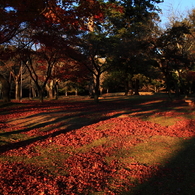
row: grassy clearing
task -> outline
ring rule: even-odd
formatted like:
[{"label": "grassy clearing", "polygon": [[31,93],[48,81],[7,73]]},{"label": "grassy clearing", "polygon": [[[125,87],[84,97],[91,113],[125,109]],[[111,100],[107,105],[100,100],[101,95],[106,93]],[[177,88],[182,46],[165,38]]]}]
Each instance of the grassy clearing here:
[{"label": "grassy clearing", "polygon": [[[122,140],[123,144],[120,143],[120,147],[116,148],[112,153],[112,156],[110,156],[106,157],[107,161],[109,162],[114,159],[118,159],[119,160],[125,164],[130,164],[134,162],[138,162],[141,164],[149,165],[153,165],[158,164],[162,166],[166,165],[167,162],[180,151],[187,147],[183,144],[186,142],[185,139],[176,137],[162,136],[154,136],[146,138],[147,137],[139,136],[129,136]],[[142,142],[133,146],[129,146],[129,148],[127,143],[131,143],[134,139],[138,139]],[[121,140],[115,139],[111,140],[110,145],[114,143],[121,142]]]},{"label": "grassy clearing", "polygon": [[175,137],[161,136],[154,136],[144,140],[144,143],[141,143],[137,145],[131,150],[129,151],[129,155],[135,159],[137,161],[142,164],[148,164],[150,165],[155,164],[159,164],[164,165],[174,156],[172,155],[176,155],[178,151],[179,151],[184,147],[182,147],[184,140],[180,138]]},{"label": "grassy clearing", "polygon": [[164,169],[156,175],[155,175],[146,182],[142,184],[136,186],[132,192],[126,193],[132,195],[133,195],[139,192],[138,194],[149,195],[154,194],[152,193],[157,192],[157,194],[179,194],[190,195],[195,193],[195,187],[194,183],[195,179],[194,169],[195,157],[194,153],[195,147],[195,142],[194,138],[192,139],[182,140],[177,143],[177,151],[172,153],[172,154],[171,158],[169,158]]},{"label": "grassy clearing", "polygon": [[[157,135],[153,136],[143,135],[132,135],[120,137],[119,135],[103,137],[94,140],[77,148],[58,144],[51,142],[46,147],[37,145],[30,148],[30,152],[28,151],[27,155],[0,155],[0,162],[6,161],[13,162],[23,162],[27,164],[33,164],[37,166],[44,167],[53,175],[58,176],[67,175],[69,174],[69,170],[64,169],[66,160],[72,155],[81,154],[81,155],[97,149],[101,147],[105,151],[109,149],[109,152],[102,157],[108,164],[115,160],[121,162],[123,166],[119,169],[132,170],[131,165],[135,163],[145,166],[155,166],[166,167],[167,170],[171,170],[168,176],[158,175],[153,177],[143,184],[140,184],[136,177],[129,175],[127,179],[132,183],[137,184],[133,192],[122,192],[119,194],[136,194],[136,192],[141,190],[144,195],[153,194],[154,191],[159,191],[155,187],[155,182],[161,183],[160,195],[170,192],[182,193],[178,189],[178,182],[180,181],[181,189],[185,184],[189,188],[185,194],[194,194],[194,188],[188,186],[193,186],[193,182],[195,177],[192,171],[195,164],[195,157],[194,153],[195,147],[195,143],[194,139],[184,137],[184,138]],[[165,107],[166,101],[156,99],[153,101],[150,96],[130,97],[131,98],[121,97],[114,97],[115,101],[120,101],[124,104],[128,104],[129,108],[123,108],[120,107],[110,111],[115,112],[117,117],[117,110],[118,112],[118,116],[122,119],[126,117],[137,117],[143,120],[169,127],[173,125],[178,121],[185,119],[195,119],[195,114],[194,110],[185,105]],[[81,112],[68,112],[64,115],[56,108],[50,108],[50,111],[56,111],[43,118],[46,121],[39,121],[41,126],[27,124],[25,129],[30,129],[39,128],[39,132],[47,132],[51,131],[55,128],[51,126],[44,126],[49,120],[57,125],[59,129],[78,129],[86,125],[90,125],[91,122],[105,115],[98,110],[90,111],[83,111],[83,118]],[[6,145],[23,141],[34,138],[32,135],[22,133],[15,126],[14,130],[10,129],[10,132],[5,132],[3,128],[0,131],[0,146]],[[115,128],[117,124],[113,123],[105,123],[96,127],[97,131],[102,131]],[[117,181],[118,183],[118,178],[115,178],[110,181],[110,189],[114,189],[113,183]],[[105,194],[105,192],[95,192],[91,195],[98,195]],[[113,97],[109,97],[102,102],[109,102]],[[83,129],[83,133],[90,134],[87,130]],[[171,175],[179,177],[173,180]],[[69,99],[70,102],[75,101],[76,98],[73,99]],[[178,178],[185,178],[185,181],[182,181]],[[14,103],[10,108],[16,106]],[[86,102],[89,100],[81,100]],[[178,174],[177,170],[181,171]],[[23,103],[21,107],[25,106]],[[136,141],[136,144],[132,144]]]}]

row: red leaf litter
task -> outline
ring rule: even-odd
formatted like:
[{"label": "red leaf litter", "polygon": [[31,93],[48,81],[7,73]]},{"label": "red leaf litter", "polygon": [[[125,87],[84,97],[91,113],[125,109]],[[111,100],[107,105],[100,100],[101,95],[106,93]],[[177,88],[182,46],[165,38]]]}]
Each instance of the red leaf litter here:
[{"label": "red leaf litter", "polygon": [[[178,122],[174,125],[169,127],[164,127],[157,124],[141,120],[133,117],[116,118],[118,117],[100,121],[90,125],[51,137],[45,137],[45,139],[38,140],[27,145],[16,148],[11,148],[3,153],[3,155],[12,156],[14,155],[21,156],[25,155],[31,158],[35,155],[31,149],[34,146],[38,146],[47,148],[50,144],[55,144],[64,147],[72,147],[76,149],[91,143],[96,140],[103,138],[107,138],[111,140],[117,138],[118,142],[105,146],[104,144],[93,147],[89,150],[77,153],[63,150],[60,152],[69,153],[69,157],[64,160],[63,166],[67,173],[66,175],[54,175],[49,172],[46,167],[39,167],[34,164],[27,164],[23,162],[9,162],[5,161],[0,163],[0,194],[5,195],[15,194],[19,195],[63,195],[92,194],[94,192],[104,192],[104,194],[112,195],[119,194],[122,192],[129,191],[139,183],[143,183],[161,170],[160,165],[147,165],[134,162],[126,166],[119,160],[114,159],[106,160],[115,150],[120,149],[121,145],[128,147],[133,146],[143,141],[135,137],[138,136],[148,137],[156,135],[182,137],[186,138],[194,136],[195,125],[195,121],[186,119]],[[46,112],[40,105],[40,109],[22,112],[18,112],[19,116],[27,116],[33,113]],[[1,117],[1,122],[8,118],[13,117],[14,113],[12,113]],[[131,142],[125,143],[125,138],[133,135],[134,137]],[[4,123],[0,123],[0,128],[10,128],[8,124]],[[74,105],[70,105],[69,109],[76,110]],[[79,109],[83,109],[81,106]],[[99,128],[103,126],[105,128]]]}]

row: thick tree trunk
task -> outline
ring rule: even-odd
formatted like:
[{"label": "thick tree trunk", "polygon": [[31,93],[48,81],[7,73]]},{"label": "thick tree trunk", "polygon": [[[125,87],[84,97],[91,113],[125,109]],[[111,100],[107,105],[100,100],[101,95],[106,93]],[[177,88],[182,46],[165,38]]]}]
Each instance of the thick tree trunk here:
[{"label": "thick tree trunk", "polygon": [[15,98],[16,100],[20,100],[21,96],[20,98],[20,84],[19,77],[16,77],[15,80]]},{"label": "thick tree trunk", "polygon": [[58,81],[55,81],[54,90],[54,96],[56,100],[57,100],[59,96],[58,92],[59,86],[58,85]]},{"label": "thick tree trunk", "polygon": [[0,75],[0,81],[2,85],[2,93],[3,101],[6,102],[10,102],[10,84],[9,82],[6,78],[5,79],[3,75]]},{"label": "thick tree trunk", "polygon": [[170,82],[171,78],[168,74],[164,74],[165,76],[165,81],[167,89],[168,95],[170,99],[171,101],[172,99],[170,86]]},{"label": "thick tree trunk", "polygon": [[177,80],[174,79],[175,92],[175,96],[178,97],[180,96],[179,84]]},{"label": "thick tree trunk", "polygon": [[48,84],[46,84],[46,89],[48,94],[48,98],[53,99],[54,98],[53,89],[53,81],[52,81]]},{"label": "thick tree trunk", "polygon": [[38,91],[39,96],[39,100],[42,104],[43,102],[44,96],[44,92],[43,88],[39,88]]}]

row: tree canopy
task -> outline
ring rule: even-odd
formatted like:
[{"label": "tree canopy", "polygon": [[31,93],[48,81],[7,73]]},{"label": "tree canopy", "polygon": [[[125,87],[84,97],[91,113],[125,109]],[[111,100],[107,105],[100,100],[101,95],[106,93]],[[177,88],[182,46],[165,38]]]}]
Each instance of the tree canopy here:
[{"label": "tree canopy", "polygon": [[[160,0],[125,0],[121,1],[115,0],[75,0],[71,1],[59,0],[38,0],[31,1],[5,0],[0,3],[0,76],[0,86],[1,92],[5,101],[9,101],[10,97],[11,83],[14,82],[15,90],[22,90],[23,86],[31,90],[33,89],[42,101],[46,90],[51,95],[60,86],[66,86],[60,83],[71,81],[78,84],[73,86],[82,86],[84,90],[88,90],[95,98],[97,102],[102,89],[113,88],[109,83],[118,83],[124,90],[127,96],[131,90],[131,94],[139,94],[140,87],[152,85],[159,82],[160,77],[164,86],[169,92],[173,91],[177,94],[185,93],[186,94],[193,92],[193,79],[187,80],[188,76],[194,69],[194,17],[195,13],[193,9],[188,17],[180,21],[175,21],[166,29],[162,29],[157,25],[160,20],[158,4],[164,2]],[[13,71],[17,69],[22,70],[13,75]],[[5,75],[5,68],[7,72]]]}]

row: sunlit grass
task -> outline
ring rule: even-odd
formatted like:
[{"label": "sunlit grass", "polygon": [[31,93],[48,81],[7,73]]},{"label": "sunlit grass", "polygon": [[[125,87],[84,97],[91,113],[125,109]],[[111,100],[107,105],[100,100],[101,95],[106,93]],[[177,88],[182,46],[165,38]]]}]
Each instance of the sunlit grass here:
[{"label": "sunlit grass", "polygon": [[[128,137],[124,138],[123,143],[120,143],[120,147],[116,148],[113,152],[112,156],[105,157],[109,163],[112,159],[117,159],[126,164],[130,164],[134,162],[138,162],[141,164],[146,164],[150,165],[155,164],[159,164],[163,165],[172,158],[172,156],[176,155],[178,151],[182,150],[184,147],[183,143],[186,141],[182,138],[165,136],[153,136],[148,138],[141,136],[130,136]],[[139,143],[134,146],[133,145],[128,147],[126,143],[130,143],[135,139],[140,139],[142,143]],[[115,144],[120,141],[116,138],[111,141],[110,144],[116,143]]]},{"label": "sunlit grass", "polygon": [[157,164],[165,165],[167,162],[168,161],[182,149],[183,149],[183,144],[184,140],[182,138],[165,136],[154,136],[150,138],[143,141],[145,142],[139,144],[135,146],[132,150],[128,151],[129,152],[129,156],[133,158],[140,163],[145,164],[150,164],[148,165]]},{"label": "sunlit grass", "polygon": [[145,120],[150,121],[150,122],[160,124],[162,126],[169,126],[174,125],[177,121],[181,120],[181,119],[174,117],[157,116],[155,117],[149,117],[145,118]]},{"label": "sunlit grass", "polygon": [[[14,155],[10,156],[2,155],[0,157],[0,161],[19,162],[23,162],[27,164],[33,164],[37,166],[44,167],[54,176],[68,175],[68,170],[64,169],[66,161],[70,156],[94,151],[101,146],[103,150],[110,149],[108,154],[102,157],[108,164],[115,160],[121,162],[123,167],[119,168],[129,169],[129,165],[136,163],[146,166],[156,165],[164,167],[168,165],[174,168],[184,164],[184,171],[189,172],[187,165],[195,165],[195,159],[194,152],[195,146],[194,141],[188,140],[184,138],[157,135],[155,136],[141,135],[137,136],[132,134],[131,136],[118,136],[120,135],[102,137],[88,142],[80,147],[70,147],[63,145],[59,145],[52,142],[45,147],[43,146],[35,146],[31,148],[31,152],[27,155]],[[111,117],[114,116],[122,118],[127,117],[138,117],[143,120],[169,127],[170,126],[183,119],[195,119],[195,112],[187,107],[186,106],[174,107],[173,106],[172,111],[177,112],[176,116],[168,116],[161,114],[171,109],[165,107],[160,108],[153,106],[165,103],[161,100],[151,101],[149,97],[137,96],[135,97],[128,97],[122,98],[125,104],[126,103],[132,100],[133,109],[114,110],[115,115],[107,115]],[[70,127],[70,130],[80,128],[88,124],[96,119],[100,119],[106,113],[92,112],[82,112],[73,112],[67,113],[67,117],[61,113],[49,113],[49,117],[42,118],[47,122],[50,120],[55,122],[55,125],[60,124],[59,129],[64,129]],[[14,133],[14,130],[4,135],[2,130],[0,133],[0,145],[10,145],[8,144],[27,140],[36,137],[24,133]],[[31,125],[25,124],[28,129],[32,129],[40,125],[38,132],[44,133],[51,131],[55,127],[41,125],[45,121],[40,121]],[[111,129],[118,124],[112,123],[104,123],[99,125],[96,129],[102,131]],[[137,183],[136,178],[129,176],[128,180]],[[105,194],[104,192],[94,192],[93,195],[98,195]],[[151,194],[152,189],[148,189],[144,195]],[[186,173],[190,179],[195,177],[190,173]],[[83,130],[83,135],[89,134],[85,128]],[[180,155],[181,151],[186,151],[185,154]],[[170,186],[178,185],[171,182]],[[55,108],[49,110],[57,111],[59,110]],[[142,104],[139,104],[142,100],[146,101]],[[155,115],[155,111],[159,111],[159,114]],[[165,182],[170,181],[164,178]],[[112,189],[112,180],[110,183]],[[120,98],[121,97],[115,97],[115,99]],[[109,101],[108,99],[101,101]],[[135,140],[139,140],[133,144]],[[123,194],[131,194],[125,192]],[[137,101],[139,103],[134,105]],[[168,191],[164,191],[165,194]],[[188,194],[192,194],[190,191]]]},{"label": "sunlit grass", "polygon": [[19,162],[23,162],[26,164],[32,164],[35,166],[39,167],[43,167],[46,169],[52,174],[57,176],[58,175],[66,175],[68,172],[69,171],[64,169],[65,166],[64,165],[65,160],[69,157],[69,153],[66,151],[70,151],[73,149],[66,147],[68,148],[62,148],[61,146],[52,144],[46,147],[46,148],[38,146],[31,148],[31,154],[27,155],[19,155],[21,156],[15,155],[10,156],[2,155],[1,154],[0,161]]},{"label": "sunlit grass", "polygon": [[[131,192],[125,192],[121,194],[126,194],[133,195],[140,191],[145,195],[150,195],[154,193],[152,192],[158,192],[161,194],[184,194],[189,195],[194,194],[195,190],[195,186],[194,184],[195,178],[194,169],[195,157],[194,153],[195,147],[195,141],[194,139],[190,139],[182,140],[182,139],[177,143],[176,144],[176,152],[172,151],[171,156],[168,160],[164,165],[166,164],[165,168],[164,169],[165,173],[161,172],[159,175],[155,175],[151,178],[148,181],[136,186]],[[159,185],[154,185],[157,184]]]},{"label": "sunlit grass", "polygon": [[77,153],[81,152],[82,153],[88,152],[90,149],[98,146],[104,145],[109,142],[109,139],[105,137],[102,137],[102,138],[94,140],[94,141],[89,144],[85,145],[84,145],[81,147],[80,147],[74,151]]}]

